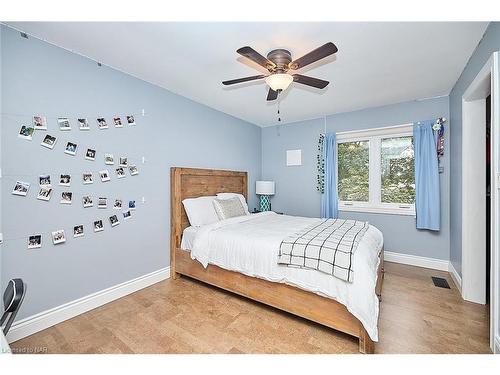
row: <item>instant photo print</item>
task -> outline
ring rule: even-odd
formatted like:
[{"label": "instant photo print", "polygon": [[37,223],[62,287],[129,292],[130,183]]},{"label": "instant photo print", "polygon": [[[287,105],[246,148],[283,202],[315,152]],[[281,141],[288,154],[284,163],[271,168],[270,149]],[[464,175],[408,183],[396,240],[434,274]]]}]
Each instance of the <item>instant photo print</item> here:
[{"label": "instant photo print", "polygon": [[34,115],[36,116],[33,116],[33,126],[35,130],[47,130],[47,124],[46,117],[38,115]]},{"label": "instant photo print", "polygon": [[71,182],[71,176],[68,174],[61,174],[60,176],[60,180],[59,185],[62,186],[70,186]]},{"label": "instant photo print", "polygon": [[71,125],[68,118],[58,118],[58,124],[61,131],[67,131],[71,130]]},{"label": "instant photo print", "polygon": [[90,126],[88,120],[85,118],[79,118],[81,119],[77,119],[77,120],[79,127],[80,130],[90,130]]},{"label": "instant photo print", "polygon": [[55,145],[56,141],[56,137],[47,134],[44,138],[41,143],[41,146],[45,147],[49,149],[53,149]]},{"label": "instant photo print", "polygon": [[30,126],[24,125],[22,125],[19,132],[18,137],[24,139],[29,140],[31,141],[33,136],[34,130],[34,128]]},{"label": "instant photo print", "polygon": [[54,245],[60,244],[65,242],[66,240],[64,230],[59,230],[52,232],[52,240]]},{"label": "instant photo print", "polygon": [[42,235],[40,234],[35,234],[37,235],[32,235],[28,237],[28,244],[27,248],[30,249],[34,249],[41,248],[42,244]]},{"label": "instant photo print", "polygon": [[13,195],[26,196],[28,192],[30,185],[30,183],[19,181],[17,181],[12,192]]},{"label": "instant photo print", "polygon": [[49,186],[50,187],[46,187],[42,186],[39,190],[38,194],[37,199],[45,201],[49,201],[51,197],[52,192],[52,188]]},{"label": "instant photo print", "polygon": [[104,228],[102,220],[95,220],[93,224],[94,228],[94,232],[99,232],[104,230]]},{"label": "instant photo print", "polygon": [[85,208],[92,207],[93,205],[93,201],[92,197],[87,195],[88,196],[83,196],[82,199],[83,207]]}]

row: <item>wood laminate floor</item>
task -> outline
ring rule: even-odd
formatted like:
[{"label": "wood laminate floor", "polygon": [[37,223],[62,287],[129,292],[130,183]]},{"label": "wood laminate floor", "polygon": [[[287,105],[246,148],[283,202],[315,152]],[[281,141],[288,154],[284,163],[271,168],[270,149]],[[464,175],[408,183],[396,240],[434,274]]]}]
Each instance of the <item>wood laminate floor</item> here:
[{"label": "wood laminate floor", "polygon": [[[358,353],[357,339],[294,316],[187,278],[183,277],[177,280],[167,280],[117,300],[11,344],[14,352],[28,352],[33,348],[50,353]],[[375,346],[376,353],[489,353],[489,316],[488,307],[463,301],[448,273],[386,262],[386,271],[383,289],[383,299],[380,305],[379,332],[380,341]],[[439,276],[447,279],[452,289],[437,288],[432,284],[431,276]]]}]

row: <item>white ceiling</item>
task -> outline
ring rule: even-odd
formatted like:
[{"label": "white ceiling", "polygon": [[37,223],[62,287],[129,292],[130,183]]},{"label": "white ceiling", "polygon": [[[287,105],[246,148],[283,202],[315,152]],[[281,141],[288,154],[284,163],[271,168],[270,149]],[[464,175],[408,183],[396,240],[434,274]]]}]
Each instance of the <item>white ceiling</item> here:
[{"label": "white ceiling", "polygon": [[487,27],[488,22],[384,23],[353,23],[349,22],[313,23],[134,23],[8,22],[11,26],[62,47],[81,54],[206,105],[261,126],[277,124],[277,102],[266,103],[267,88],[263,80],[224,88],[220,81],[265,73],[264,69],[240,56],[235,51],[242,46],[249,45],[264,55],[274,48],[286,48],[292,52],[292,57],[296,58],[329,41],[334,42],[340,50],[337,54],[305,68],[298,72],[331,81],[325,90],[312,89],[295,83],[282,96],[281,107],[283,123],[320,117],[329,114],[449,94],[451,90]]}]

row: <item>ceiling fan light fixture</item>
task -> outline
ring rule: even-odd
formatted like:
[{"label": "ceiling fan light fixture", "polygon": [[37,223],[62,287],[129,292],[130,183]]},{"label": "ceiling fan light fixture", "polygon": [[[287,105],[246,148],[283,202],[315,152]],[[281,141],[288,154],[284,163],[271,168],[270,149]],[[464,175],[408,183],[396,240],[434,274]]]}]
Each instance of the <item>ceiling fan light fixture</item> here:
[{"label": "ceiling fan light fixture", "polygon": [[266,77],[265,81],[268,86],[273,90],[276,91],[280,90],[283,91],[287,89],[289,85],[293,82],[293,78],[290,74],[284,73],[275,73],[277,74],[272,74],[267,77]]}]

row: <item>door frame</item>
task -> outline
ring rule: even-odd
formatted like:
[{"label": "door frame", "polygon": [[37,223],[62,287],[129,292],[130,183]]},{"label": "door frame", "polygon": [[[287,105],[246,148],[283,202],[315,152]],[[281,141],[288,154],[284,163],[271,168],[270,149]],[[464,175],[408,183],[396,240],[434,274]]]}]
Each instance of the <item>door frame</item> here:
[{"label": "door frame", "polygon": [[500,221],[499,195],[500,181],[499,159],[500,153],[500,113],[499,52],[494,52],[462,96],[462,277],[461,284],[462,296],[465,300],[482,304],[486,304],[486,283],[485,279],[486,265],[486,255],[484,251],[476,251],[486,247],[486,193],[485,189],[486,173],[485,168],[486,120],[485,109],[487,96],[491,93],[491,249],[490,296],[490,346],[493,352],[500,350],[499,317],[499,303],[497,295],[500,290],[499,281],[499,235],[495,229]]}]

